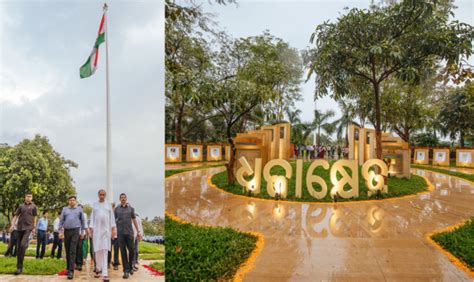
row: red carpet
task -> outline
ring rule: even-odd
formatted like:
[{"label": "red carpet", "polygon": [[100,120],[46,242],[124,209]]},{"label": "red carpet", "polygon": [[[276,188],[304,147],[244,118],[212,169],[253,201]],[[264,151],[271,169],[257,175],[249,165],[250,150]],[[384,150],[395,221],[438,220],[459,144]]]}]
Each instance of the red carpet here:
[{"label": "red carpet", "polygon": [[157,270],[153,268],[148,265],[143,265],[143,267],[150,271],[153,276],[163,276],[164,274],[164,273]]},{"label": "red carpet", "polygon": [[65,269],[57,274],[60,276],[66,276],[67,274],[67,269]]}]

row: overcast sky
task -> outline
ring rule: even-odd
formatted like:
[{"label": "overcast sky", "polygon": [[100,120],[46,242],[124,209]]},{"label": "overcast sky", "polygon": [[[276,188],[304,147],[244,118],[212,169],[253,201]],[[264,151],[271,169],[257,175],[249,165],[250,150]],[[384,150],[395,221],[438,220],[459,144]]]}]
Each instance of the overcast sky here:
[{"label": "overcast sky", "polygon": [[[39,134],[47,136],[55,149],[65,157],[79,163],[79,168],[72,171],[80,202],[96,202],[98,188],[105,187],[105,43],[100,48],[98,69],[95,75],[86,79],[79,79],[79,67],[87,60],[96,38],[102,11],[103,1],[0,1],[0,143],[16,144],[23,139]],[[142,216],[162,216],[164,211],[163,133],[164,129],[164,3],[159,0],[144,1],[115,1],[109,5],[109,57],[111,94],[113,186],[116,202],[121,191],[127,193],[130,202]]]},{"label": "overcast sky", "polygon": [[[266,30],[289,43],[294,48],[303,50],[310,46],[309,39],[317,25],[329,20],[334,22],[338,17],[346,12],[343,8],[348,7],[368,8],[372,0],[308,0],[304,1],[276,0],[259,1],[243,0],[237,0],[239,5],[218,5],[204,1],[203,9],[216,15],[215,19],[223,29],[235,38],[259,35]],[[323,98],[314,102],[314,78],[307,82],[301,84],[304,101],[297,103],[297,107],[302,111],[302,119],[306,121],[312,121],[315,104],[318,109],[326,110],[331,109],[336,110],[336,115],[340,117],[340,112],[335,101],[328,97]],[[473,17],[474,9],[473,0],[454,1],[459,8],[455,10],[456,19],[474,25]]]}]

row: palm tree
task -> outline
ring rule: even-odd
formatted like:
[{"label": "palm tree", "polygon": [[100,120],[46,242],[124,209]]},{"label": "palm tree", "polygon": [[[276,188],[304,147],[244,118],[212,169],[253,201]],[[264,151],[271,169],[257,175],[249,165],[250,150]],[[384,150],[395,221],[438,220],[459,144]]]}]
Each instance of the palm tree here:
[{"label": "palm tree", "polygon": [[330,118],[334,116],[334,111],[330,110],[323,112],[317,109],[315,109],[314,114],[315,115],[312,124],[313,130],[317,130],[316,140],[316,144],[319,146],[321,142],[321,129],[328,133],[333,125],[329,121]]},{"label": "palm tree", "polygon": [[348,147],[348,128],[353,122],[353,120],[356,116],[354,107],[352,104],[348,103],[343,100],[339,100],[338,102],[339,106],[342,112],[342,116],[337,120],[333,123],[336,127],[337,139],[342,139],[342,136],[344,132],[345,134],[345,147]]}]

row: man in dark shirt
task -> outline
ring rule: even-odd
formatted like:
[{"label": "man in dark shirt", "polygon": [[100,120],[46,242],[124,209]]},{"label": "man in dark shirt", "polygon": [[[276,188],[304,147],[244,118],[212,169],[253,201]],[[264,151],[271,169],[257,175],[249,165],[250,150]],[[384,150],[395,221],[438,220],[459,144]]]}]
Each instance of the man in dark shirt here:
[{"label": "man in dark shirt", "polygon": [[37,208],[32,201],[33,198],[32,193],[28,192],[25,195],[25,202],[19,206],[15,212],[10,229],[10,232],[13,232],[15,221],[17,225],[17,269],[14,274],[17,275],[21,274],[23,269],[23,263],[25,254],[28,247],[29,239],[30,234],[35,233],[36,222],[37,212]]},{"label": "man in dark shirt", "polygon": [[79,242],[79,239],[83,239],[86,231],[86,223],[84,218],[82,209],[76,205],[76,196],[70,196],[68,200],[69,205],[62,210],[60,217],[60,222],[59,226],[60,230],[60,238],[64,239],[65,251],[66,251],[67,269],[68,270],[67,277],[69,279],[73,279],[74,275],[74,269],[76,260],[76,256],[77,246]]},{"label": "man in dark shirt", "polygon": [[[133,274],[134,241],[134,234],[132,226],[132,222],[137,230],[139,230],[134,209],[127,202],[127,197],[125,193],[121,193],[120,196],[120,205],[115,208],[114,213],[116,221],[117,231],[117,237],[121,255],[124,274],[123,277],[125,279],[129,278],[129,274]],[[141,241],[141,235],[139,232],[136,237]]]}]

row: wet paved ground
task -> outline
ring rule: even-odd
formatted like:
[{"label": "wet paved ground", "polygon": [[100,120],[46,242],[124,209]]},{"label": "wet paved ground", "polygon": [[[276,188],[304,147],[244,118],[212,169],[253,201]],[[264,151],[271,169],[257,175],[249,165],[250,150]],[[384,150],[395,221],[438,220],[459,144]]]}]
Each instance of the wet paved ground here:
[{"label": "wet paved ground", "polygon": [[[86,268],[81,271],[75,271],[74,280],[68,280],[66,276],[50,275],[52,276],[41,276],[21,275],[17,276],[0,274],[0,281],[16,282],[35,281],[46,281],[50,282],[63,281],[102,281],[102,278],[94,278],[93,268],[88,261]],[[109,269],[109,277],[111,281],[118,281],[118,280],[134,282],[145,281],[165,281],[164,276],[154,276],[147,270],[141,265],[150,263],[146,261],[140,261],[139,271],[132,275],[126,280],[122,278],[123,273],[121,268],[118,270]]]},{"label": "wet paved ground", "polygon": [[165,166],[165,170],[173,170],[185,168],[196,168],[209,165],[214,165],[221,164],[223,165],[227,162],[225,161],[216,161],[212,162],[206,162],[188,163],[184,163],[172,164],[174,163],[166,164]]},{"label": "wet paved ground", "polygon": [[193,171],[166,178],[166,210],[185,220],[201,224],[232,227],[244,231],[259,231],[265,236],[265,246],[255,262],[255,268],[243,278],[247,281],[318,281],[324,280],[429,281],[470,281],[474,279],[450,262],[448,258],[426,240],[426,234],[445,227],[453,225],[474,215],[474,184],[461,179],[420,169],[413,169],[414,173],[427,177],[434,184],[434,191],[396,200],[345,204],[299,204],[248,199],[227,194],[208,186],[207,178],[224,168],[213,168]]},{"label": "wet paved ground", "polygon": [[458,172],[470,174],[474,174],[474,168],[466,168],[456,167],[452,167],[434,166],[430,165],[426,167],[429,167],[448,170],[455,172]]}]

